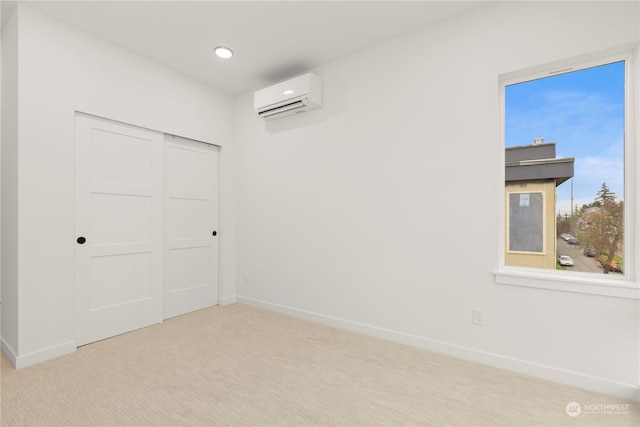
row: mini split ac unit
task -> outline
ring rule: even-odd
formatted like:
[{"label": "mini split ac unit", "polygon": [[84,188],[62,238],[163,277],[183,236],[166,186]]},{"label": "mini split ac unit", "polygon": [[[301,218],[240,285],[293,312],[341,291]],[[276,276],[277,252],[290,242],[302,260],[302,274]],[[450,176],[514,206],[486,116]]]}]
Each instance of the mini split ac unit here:
[{"label": "mini split ac unit", "polygon": [[322,80],[316,74],[308,73],[274,85],[258,91],[254,92],[254,106],[258,115],[268,120],[279,118],[301,113],[322,107]]}]

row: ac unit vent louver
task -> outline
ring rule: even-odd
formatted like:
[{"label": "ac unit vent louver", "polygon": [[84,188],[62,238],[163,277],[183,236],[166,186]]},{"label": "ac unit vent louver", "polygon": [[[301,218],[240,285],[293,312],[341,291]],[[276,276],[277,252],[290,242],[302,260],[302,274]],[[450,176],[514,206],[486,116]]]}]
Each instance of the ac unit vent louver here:
[{"label": "ac unit vent louver", "polygon": [[297,110],[303,108],[307,106],[302,100],[298,100],[290,103],[287,103],[283,105],[263,110],[258,113],[260,116],[265,118],[289,112],[292,110]]}]

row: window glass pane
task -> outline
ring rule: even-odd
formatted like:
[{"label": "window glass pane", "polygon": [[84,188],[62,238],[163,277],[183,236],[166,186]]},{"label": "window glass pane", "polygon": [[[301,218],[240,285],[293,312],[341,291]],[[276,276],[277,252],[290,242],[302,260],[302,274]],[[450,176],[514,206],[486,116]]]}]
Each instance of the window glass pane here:
[{"label": "window glass pane", "polygon": [[541,193],[513,193],[509,195],[509,251],[535,252],[543,252],[543,198]]},{"label": "window glass pane", "polygon": [[[505,86],[505,195],[509,195],[506,202],[508,224],[506,234],[506,265],[546,268],[598,273],[624,270],[624,138],[625,63],[622,61]],[[561,255],[573,257],[574,264],[527,259],[510,255],[509,251],[536,252],[544,253],[556,262]],[[517,191],[518,188],[542,190],[542,192]],[[548,190],[554,197],[542,196]]]}]

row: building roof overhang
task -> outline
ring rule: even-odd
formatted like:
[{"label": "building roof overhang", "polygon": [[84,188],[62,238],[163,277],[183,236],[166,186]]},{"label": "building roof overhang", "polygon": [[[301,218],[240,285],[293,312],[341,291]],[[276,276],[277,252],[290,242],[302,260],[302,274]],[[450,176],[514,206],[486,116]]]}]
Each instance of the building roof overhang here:
[{"label": "building roof overhang", "polygon": [[551,179],[555,180],[556,187],[574,176],[574,166],[575,158],[553,158],[524,160],[506,163],[505,168],[505,183],[521,181],[546,180]]}]

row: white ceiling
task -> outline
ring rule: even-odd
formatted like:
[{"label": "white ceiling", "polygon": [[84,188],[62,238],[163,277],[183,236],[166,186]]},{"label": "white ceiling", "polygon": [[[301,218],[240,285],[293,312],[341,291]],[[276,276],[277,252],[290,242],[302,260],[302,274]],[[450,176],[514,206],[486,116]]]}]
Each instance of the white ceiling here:
[{"label": "white ceiling", "polygon": [[[255,90],[379,43],[419,29],[481,5],[485,1],[65,1],[27,1],[31,7],[101,38],[233,95]],[[221,60],[213,55],[213,47],[223,45],[234,49],[235,55],[231,60]]]}]

